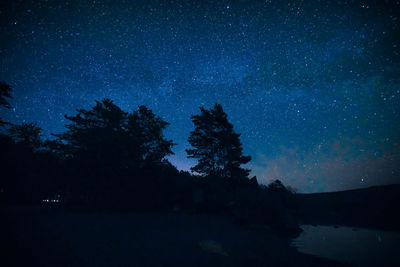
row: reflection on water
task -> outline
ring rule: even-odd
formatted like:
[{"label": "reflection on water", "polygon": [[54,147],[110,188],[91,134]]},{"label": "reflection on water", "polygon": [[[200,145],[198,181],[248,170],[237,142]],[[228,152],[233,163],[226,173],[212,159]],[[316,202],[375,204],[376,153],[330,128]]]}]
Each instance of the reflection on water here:
[{"label": "reflection on water", "polygon": [[388,232],[379,230],[363,229],[356,229],[348,227],[317,226],[305,225],[300,227],[304,230],[299,237],[293,240],[292,245],[298,248],[300,252],[349,263],[362,266],[400,266],[400,232]]}]

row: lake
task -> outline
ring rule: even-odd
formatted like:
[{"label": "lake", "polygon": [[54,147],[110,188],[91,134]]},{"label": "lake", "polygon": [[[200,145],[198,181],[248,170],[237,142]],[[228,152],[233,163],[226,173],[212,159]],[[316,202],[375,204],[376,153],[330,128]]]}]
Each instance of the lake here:
[{"label": "lake", "polygon": [[300,252],[330,259],[342,262],[353,264],[360,266],[400,266],[400,232],[394,232],[379,230],[366,229],[346,227],[320,226],[304,225],[300,227],[304,230],[300,236],[292,241],[292,245],[296,247]]}]

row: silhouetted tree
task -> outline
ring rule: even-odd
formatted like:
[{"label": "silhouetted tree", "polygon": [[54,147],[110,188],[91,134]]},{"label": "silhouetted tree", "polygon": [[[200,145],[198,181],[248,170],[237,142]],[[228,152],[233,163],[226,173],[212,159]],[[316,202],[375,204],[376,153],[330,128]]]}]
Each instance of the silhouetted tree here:
[{"label": "silhouetted tree", "polygon": [[271,189],[276,190],[280,190],[285,189],[285,187],[282,182],[278,179],[272,181],[268,184],[268,188]]},{"label": "silhouetted tree", "polygon": [[105,160],[112,159],[113,156],[118,156],[114,152],[120,150],[115,146],[120,145],[123,131],[123,126],[126,120],[127,113],[123,111],[110,100],[105,98],[102,102],[96,101],[96,105],[89,110],[81,109],[77,109],[78,114],[74,116],[65,115],[65,118],[69,120],[72,123],[66,125],[67,131],[64,133],[56,135],[65,146],[63,148],[65,149],[64,153],[69,156],[77,158],[83,158],[81,157],[91,158],[97,161],[104,159]]},{"label": "silhouetted tree", "polygon": [[274,191],[280,192],[284,192],[293,194],[297,193],[297,189],[294,188],[290,186],[286,186],[278,179],[272,181],[268,184],[268,188]]},{"label": "silhouetted tree", "polygon": [[[7,108],[11,108],[11,106],[6,98],[12,98],[11,93],[12,89],[8,84],[4,82],[0,82],[0,106],[6,107]],[[4,122],[0,117],[0,126],[4,125],[5,124],[9,124],[8,122]]]},{"label": "silhouetted tree", "polygon": [[215,175],[225,177],[248,177],[249,170],[239,167],[243,164],[247,164],[252,158],[249,156],[243,156],[242,151],[242,145],[239,139],[240,135],[233,130],[233,125],[227,120],[227,115],[223,110],[221,104],[216,104],[212,109],[208,110],[200,108],[202,114],[190,116],[196,128],[190,134],[188,141],[194,149],[186,149],[189,158],[197,158],[198,162],[196,166],[192,167],[191,170],[203,175]]},{"label": "silhouetted tree", "polygon": [[285,188],[292,194],[297,194],[298,190],[298,189],[292,186],[289,185]]},{"label": "silhouetted tree", "polygon": [[63,160],[68,158],[68,155],[67,155],[63,152],[67,150],[66,146],[67,147],[65,143],[58,139],[47,139],[43,141],[41,146],[42,150],[46,153],[49,153],[56,157],[56,158],[61,159]]},{"label": "silhouetted tree", "polygon": [[65,144],[66,153],[72,157],[79,158],[89,158],[93,160],[97,163],[101,163],[115,167],[128,167],[134,165],[138,166],[141,163],[148,161],[160,163],[163,158],[172,153],[171,147],[173,146],[172,141],[164,139],[163,131],[168,124],[159,117],[155,116],[152,111],[143,106],[139,106],[139,110],[129,114],[122,110],[109,99],[105,99],[102,101],[96,101],[96,105],[89,110],[81,109],[77,110],[78,114],[74,116],[65,116],[71,123],[66,125],[67,131],[62,134],[56,135],[61,142]]},{"label": "silhouetted tree", "polygon": [[41,136],[42,128],[38,127],[36,123],[23,123],[20,125],[12,125],[9,129],[8,131],[10,136],[11,136],[15,143],[24,145],[32,150],[37,150],[35,149],[41,148],[40,147],[42,143],[42,139],[41,141],[42,135]]},{"label": "silhouetted tree", "polygon": [[5,98],[12,98],[11,93],[12,89],[8,84],[4,82],[0,82],[0,106],[4,106],[7,108],[11,108],[11,107],[7,99]]},{"label": "silhouetted tree", "polygon": [[24,123],[20,125],[11,125],[7,131],[8,135],[4,135],[0,136],[0,168],[1,172],[0,179],[0,189],[2,193],[4,201],[12,203],[37,203],[50,194],[54,193],[61,188],[60,176],[62,172],[60,163],[54,155],[42,149],[42,143],[41,129],[34,123]]},{"label": "silhouetted tree", "polygon": [[163,135],[163,130],[170,124],[161,118],[154,115],[152,111],[145,106],[141,105],[138,110],[129,115],[127,123],[127,134],[132,140],[136,140],[133,143],[140,152],[141,161],[153,163],[160,163],[164,157],[173,153],[171,149],[174,144],[171,140],[166,140]]},{"label": "silhouetted tree", "polygon": [[47,149],[58,153],[66,160],[70,174],[69,184],[71,189],[79,197],[86,195],[93,197],[92,203],[108,205],[114,205],[124,203],[135,203],[143,200],[145,194],[149,195],[150,188],[154,188],[161,169],[165,162],[164,157],[172,153],[173,142],[163,137],[163,131],[169,123],[154,115],[152,111],[144,106],[139,106],[138,110],[128,114],[107,98],[101,101],[96,101],[96,105],[89,109],[77,109],[77,115],[64,117],[71,122],[66,125],[67,131],[61,134],[54,135],[59,139],[46,142]]}]

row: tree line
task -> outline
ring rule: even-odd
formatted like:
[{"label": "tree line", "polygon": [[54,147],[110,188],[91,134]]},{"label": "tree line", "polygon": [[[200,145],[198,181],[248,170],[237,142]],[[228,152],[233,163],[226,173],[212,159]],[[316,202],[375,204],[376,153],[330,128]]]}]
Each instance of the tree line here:
[{"label": "tree line", "polygon": [[[117,176],[127,172],[135,173],[148,169],[157,170],[165,168],[174,168],[165,157],[172,154],[173,141],[166,138],[163,133],[169,123],[153,113],[151,109],[141,104],[136,111],[128,112],[124,111],[109,99],[102,99],[89,109],[77,109],[74,116],[64,115],[68,122],[65,126],[66,132],[59,134],[51,134],[55,138],[43,140],[42,131],[35,123],[26,123],[15,125],[0,119],[2,130],[2,155],[6,164],[3,168],[4,172],[11,180],[18,161],[34,161],[31,157],[46,158],[51,162],[56,162],[69,165],[70,169],[79,172],[72,175],[88,180],[93,176],[97,177],[95,183],[107,182],[97,179],[101,176]],[[249,170],[240,166],[250,161],[250,156],[244,156],[239,134],[235,132],[220,104],[217,104],[209,110],[200,107],[201,114],[190,116],[196,128],[191,132],[188,140],[192,148],[187,150],[188,157],[197,159],[198,163],[190,169],[202,177],[248,178]],[[12,88],[2,81],[0,95],[0,105],[4,108],[11,108],[10,101]],[[26,165],[24,169],[28,172],[34,170],[33,166]],[[3,180],[2,187],[3,191],[7,190],[7,183]],[[47,165],[46,169],[52,169]]]},{"label": "tree line", "polygon": [[[178,170],[166,158],[173,153],[172,149],[175,144],[164,136],[164,131],[170,125],[150,109],[142,105],[130,112],[126,112],[109,99],[104,99],[88,109],[77,109],[75,115],[64,115],[68,122],[64,133],[52,134],[52,139],[44,139],[40,128],[34,123],[13,124],[0,119],[1,126],[0,143],[1,147],[0,158],[1,169],[0,190],[1,201],[7,203],[36,203],[47,201],[61,202],[76,205],[145,209],[168,209],[203,210],[219,212],[233,205],[239,206],[247,201],[250,196],[256,199],[254,192],[267,189],[258,185],[256,178],[249,179],[249,170],[243,167],[252,157],[244,155],[239,133],[236,133],[221,105],[216,103],[211,109],[200,108],[200,113],[190,116],[195,128],[190,133],[188,141],[192,148],[186,150],[188,157],[197,159],[197,164],[191,168],[193,173]],[[9,101],[13,89],[3,81],[0,85],[0,108],[11,108]],[[274,182],[268,189],[273,191],[286,190],[280,182]]]}]

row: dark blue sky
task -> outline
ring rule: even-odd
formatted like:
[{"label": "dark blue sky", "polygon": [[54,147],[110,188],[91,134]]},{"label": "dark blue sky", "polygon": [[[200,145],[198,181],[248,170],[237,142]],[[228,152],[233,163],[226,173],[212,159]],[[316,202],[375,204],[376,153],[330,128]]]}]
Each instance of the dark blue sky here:
[{"label": "dark blue sky", "polygon": [[2,117],[16,123],[35,121],[43,128],[45,134],[63,132],[64,114],[74,114],[75,108],[92,106],[95,99],[110,98],[128,112],[142,103],[171,123],[165,135],[177,142],[171,162],[181,169],[189,169],[194,161],[186,159],[187,138],[193,126],[189,116],[198,113],[200,105],[208,108],[217,102],[222,104],[237,132],[241,133],[245,153],[254,157],[249,166],[260,181],[267,183],[272,179],[279,179],[303,192],[329,191],[400,182],[400,1],[250,1],[142,1],[8,1],[0,5],[0,64],[0,79],[10,84],[14,89],[13,110],[0,110]]}]

